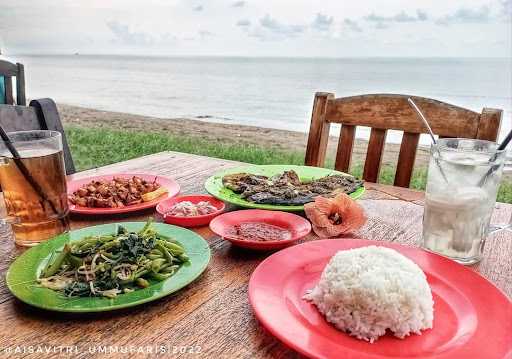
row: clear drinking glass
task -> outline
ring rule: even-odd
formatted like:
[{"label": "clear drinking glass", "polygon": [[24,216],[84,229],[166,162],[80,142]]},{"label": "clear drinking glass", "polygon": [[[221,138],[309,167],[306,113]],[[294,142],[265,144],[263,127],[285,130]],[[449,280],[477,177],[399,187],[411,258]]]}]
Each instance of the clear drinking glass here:
[{"label": "clear drinking glass", "polygon": [[7,212],[4,203],[3,199],[3,195],[4,194],[0,193],[0,241],[9,241],[14,239],[14,235],[12,231],[11,224],[11,218],[7,218]]},{"label": "clear drinking glass", "polygon": [[[512,176],[512,150],[508,150],[506,155],[505,160],[503,171],[503,176],[509,179],[509,181]],[[500,229],[503,229],[508,231],[512,231],[512,214],[509,219],[508,223],[506,223],[499,225]]]},{"label": "clear drinking glass", "polygon": [[5,240],[10,240],[15,237],[14,236],[12,232],[11,225],[8,220],[4,218],[0,218],[0,240],[4,241]]},{"label": "clear drinking glass", "polygon": [[15,160],[4,142],[0,142],[0,185],[3,192],[7,215],[10,220],[15,237],[16,245],[31,246],[69,230],[69,225],[66,181],[61,134],[55,131],[22,131],[8,133],[11,142],[19,154],[20,160]]},{"label": "clear drinking glass", "polygon": [[484,245],[487,235],[494,231],[490,226],[491,215],[495,206],[496,198],[502,174],[506,151],[498,151],[495,143],[481,140],[463,139],[439,139],[436,145],[432,145],[428,173],[423,222],[423,248],[441,254],[463,264],[472,264],[481,260]]}]

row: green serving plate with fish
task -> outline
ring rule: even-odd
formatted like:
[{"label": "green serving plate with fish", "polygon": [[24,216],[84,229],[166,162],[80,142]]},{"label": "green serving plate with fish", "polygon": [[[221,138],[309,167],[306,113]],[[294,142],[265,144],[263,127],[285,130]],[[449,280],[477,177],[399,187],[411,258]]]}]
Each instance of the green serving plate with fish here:
[{"label": "green serving plate with fish", "polygon": [[[247,165],[228,169],[219,172],[207,179],[205,183],[205,188],[210,194],[223,201],[242,207],[270,210],[289,211],[304,211],[304,204],[299,205],[256,203],[245,199],[239,194],[224,186],[223,181],[223,176],[240,173],[248,173],[253,175],[271,177],[282,174],[286,171],[295,171],[301,182],[305,183],[320,179],[325,177],[334,175],[349,176],[348,174],[335,170],[324,168],[306,166],[286,165]],[[362,185],[350,194],[351,198],[356,199],[360,198],[365,190]]]},{"label": "green serving plate with fish", "polygon": [[151,224],[159,235],[180,244],[188,257],[188,261],[184,262],[171,277],[158,281],[149,279],[146,287],[119,294],[112,298],[99,296],[66,296],[61,292],[41,286],[38,280],[48,267],[56,253],[61,252],[66,244],[73,246],[73,242],[78,241],[90,236],[108,236],[114,234],[120,226],[131,232],[140,231],[146,223],[140,222],[124,222],[117,224],[108,224],[90,227],[72,231],[40,244],[26,251],[13,262],[6,275],[6,282],[9,289],[16,298],[30,305],[47,310],[63,312],[98,312],[115,310],[134,306],[153,301],[173,293],[183,288],[199,277],[206,268],[210,259],[210,249],[208,244],[203,238],[192,231],[180,227],[159,223]]}]

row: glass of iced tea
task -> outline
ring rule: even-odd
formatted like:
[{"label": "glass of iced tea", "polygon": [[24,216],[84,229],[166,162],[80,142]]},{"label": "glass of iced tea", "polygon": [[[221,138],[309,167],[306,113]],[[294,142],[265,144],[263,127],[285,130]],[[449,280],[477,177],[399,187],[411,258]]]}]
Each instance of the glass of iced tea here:
[{"label": "glass of iced tea", "polygon": [[8,133],[10,141],[19,154],[19,158],[14,158],[4,142],[0,141],[0,185],[3,193],[7,214],[11,219],[16,244],[24,246],[32,246],[69,230],[69,223],[65,169],[61,133],[54,131],[36,130],[38,131],[24,131]]}]

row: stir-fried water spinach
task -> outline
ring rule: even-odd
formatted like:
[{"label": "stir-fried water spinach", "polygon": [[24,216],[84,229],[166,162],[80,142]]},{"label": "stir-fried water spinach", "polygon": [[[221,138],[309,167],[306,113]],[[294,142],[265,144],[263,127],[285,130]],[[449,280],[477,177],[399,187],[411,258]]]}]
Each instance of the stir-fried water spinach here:
[{"label": "stir-fried water spinach", "polygon": [[172,276],[188,258],[183,247],[179,242],[157,233],[150,219],[139,232],[128,232],[124,227],[119,225],[115,234],[107,235],[89,236],[65,245],[61,252],[52,254],[48,264],[42,272],[38,281],[41,286],[58,291],[69,297],[77,297],[100,296],[112,298],[120,294],[149,286],[149,280],[161,281]]}]

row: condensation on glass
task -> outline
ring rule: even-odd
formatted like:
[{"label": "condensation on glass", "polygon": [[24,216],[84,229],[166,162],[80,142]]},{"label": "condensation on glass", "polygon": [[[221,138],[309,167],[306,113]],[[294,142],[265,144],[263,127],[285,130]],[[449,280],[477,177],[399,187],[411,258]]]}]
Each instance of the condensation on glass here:
[{"label": "condensation on glass", "polygon": [[505,151],[498,151],[495,143],[481,140],[463,139],[440,139],[436,145],[432,145],[428,173],[423,222],[423,247],[429,250],[453,259],[462,264],[472,264],[481,260],[486,237],[496,229],[490,226],[491,218],[495,206],[497,194],[502,175],[505,156]]}]

